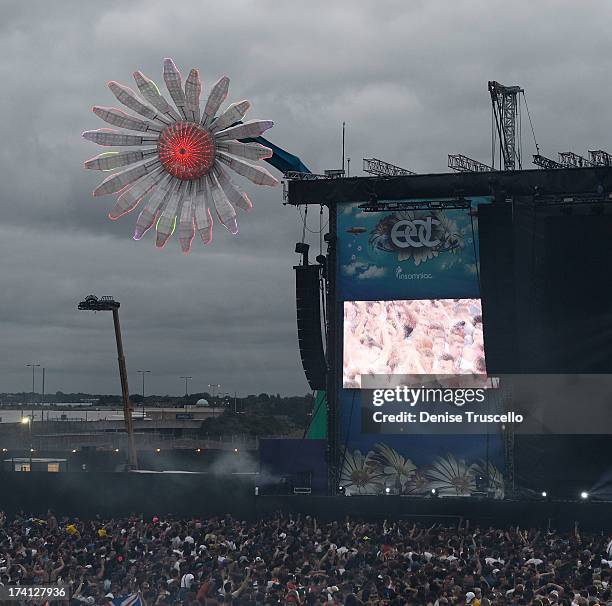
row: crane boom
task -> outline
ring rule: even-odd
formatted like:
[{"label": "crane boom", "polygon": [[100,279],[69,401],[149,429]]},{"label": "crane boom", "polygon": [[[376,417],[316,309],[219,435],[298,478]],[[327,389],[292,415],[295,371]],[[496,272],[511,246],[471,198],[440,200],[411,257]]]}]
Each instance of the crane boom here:
[{"label": "crane boom", "polygon": [[516,141],[516,124],[518,100],[518,94],[524,92],[519,86],[505,86],[495,81],[488,81],[488,88],[490,93],[500,146],[500,149],[502,153],[505,170],[515,170],[518,163],[518,169],[522,168],[522,162],[520,148],[517,152]]}]

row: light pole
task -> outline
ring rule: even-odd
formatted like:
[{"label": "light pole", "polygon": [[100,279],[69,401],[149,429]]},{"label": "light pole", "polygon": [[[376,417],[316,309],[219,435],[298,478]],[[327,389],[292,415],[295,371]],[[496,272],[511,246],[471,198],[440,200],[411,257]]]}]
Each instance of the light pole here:
[{"label": "light pole", "polygon": [[208,388],[213,390],[212,391],[211,396],[212,394],[213,407],[213,418],[216,418],[216,408],[217,408],[215,400],[215,388],[220,389],[222,385],[218,384],[208,384]]},{"label": "light pole", "polygon": [[30,471],[32,471],[32,447],[33,449],[32,440],[32,419],[29,417],[23,417],[21,421],[22,424],[27,424],[29,429],[29,455],[30,467]]},{"label": "light pole", "polygon": [[44,409],[45,387],[45,367],[42,367],[42,372],[41,403],[41,422],[43,421]]},{"label": "light pole", "polygon": [[189,396],[188,395],[188,381],[194,377],[188,376],[181,376],[180,379],[184,379],[185,381],[185,397]]},{"label": "light pole", "polygon": [[35,369],[36,367],[40,367],[40,364],[36,364],[32,363],[33,364],[26,364],[26,367],[31,367],[32,369],[32,417],[31,417],[33,420],[34,413],[34,409],[35,387]]},{"label": "light pole", "polygon": [[121,303],[108,296],[104,296],[99,299],[95,295],[90,295],[77,305],[79,310],[100,311],[112,311],[118,358],[119,369],[123,400],[124,419],[127,433],[128,443],[128,464],[131,469],[138,469],[137,453],[135,447],[133,427],[132,407],[129,397],[129,391],[126,365],[122,342],[118,311]]},{"label": "light pole", "polygon": [[208,384],[208,388],[211,388],[212,390],[212,394],[213,400],[215,397],[215,389],[220,389],[222,385],[218,384]]},{"label": "light pole", "polygon": [[145,374],[150,373],[152,372],[149,370],[138,370],[137,372],[141,374],[142,376],[142,399],[143,397],[142,406],[142,414],[144,420],[145,414]]}]

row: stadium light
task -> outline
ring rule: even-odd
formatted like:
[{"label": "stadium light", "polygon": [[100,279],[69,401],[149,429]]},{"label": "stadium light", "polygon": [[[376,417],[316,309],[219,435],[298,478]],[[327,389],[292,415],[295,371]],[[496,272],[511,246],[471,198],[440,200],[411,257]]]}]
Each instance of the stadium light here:
[{"label": "stadium light", "polygon": [[32,435],[32,421],[33,417],[26,416],[21,419],[21,424],[26,425],[28,426],[29,434],[30,456],[30,466],[31,468],[32,459],[31,455],[34,451],[32,447],[33,446]]},{"label": "stadium light", "polygon": [[185,397],[188,397],[188,381],[192,379],[194,377],[190,376],[181,376],[180,379],[184,379],[185,381]]},{"label": "stadium light", "polygon": [[129,391],[126,364],[123,349],[118,309],[119,311],[120,303],[111,296],[103,296],[99,298],[94,295],[88,295],[85,299],[78,304],[78,310],[93,311],[112,311],[117,351],[121,387],[122,391],[124,419],[126,428],[128,452],[128,464],[131,469],[138,469],[137,454],[134,439],[133,428],[133,409],[129,397]]},{"label": "stadium light", "polygon": [[34,417],[34,413],[35,393],[35,370],[36,368],[42,366],[39,364],[32,363],[30,364],[26,364],[26,367],[31,367],[32,369],[32,418]]},{"label": "stadium light", "polygon": [[142,375],[142,417],[144,420],[145,416],[145,376],[146,374],[150,374],[152,372],[149,370],[137,370],[137,374],[138,373]]},{"label": "stadium light", "polygon": [[589,495],[588,492],[584,491],[582,491],[580,495],[581,499],[585,500],[588,499]]}]

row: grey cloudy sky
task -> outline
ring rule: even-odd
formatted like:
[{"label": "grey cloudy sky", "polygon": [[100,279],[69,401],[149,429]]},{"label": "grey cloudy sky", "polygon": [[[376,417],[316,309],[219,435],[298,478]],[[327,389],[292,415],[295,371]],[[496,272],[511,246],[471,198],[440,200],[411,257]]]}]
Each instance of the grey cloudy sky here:
[{"label": "grey cloudy sky", "polygon": [[[486,80],[524,86],[543,154],[553,157],[562,150],[611,149],[612,40],[609,34],[612,6],[607,0],[555,1],[441,0],[309,0],[305,2],[261,0],[144,0],[92,2],[56,0],[3,1],[0,7],[0,134],[1,272],[0,303],[0,392],[29,389],[31,377],[24,365],[34,361],[48,368],[47,390],[119,393],[110,316],[76,312],[76,303],[89,292],[113,295],[121,301],[125,346],[132,391],[140,389],[135,369],[151,369],[147,392],[181,393],[180,374],[193,375],[192,391],[205,391],[207,383],[221,383],[224,391],[304,393],[308,390],[299,362],[294,315],[293,246],[302,231],[296,210],[282,207],[282,190],[244,185],[256,206],[251,214],[238,216],[242,233],[236,238],[216,228],[214,244],[205,248],[195,241],[192,255],[184,258],[174,237],[162,251],[155,249],[151,233],[138,243],[130,238],[136,216],[128,215],[114,224],[106,218],[113,197],[91,198],[101,175],[82,170],[82,162],[101,150],[80,137],[82,130],[104,126],[90,111],[92,105],[118,105],[104,84],[111,79],[133,86],[131,74],[137,68],[160,83],[163,57],[172,57],[184,74],[198,66],[206,87],[224,73],[231,77],[229,102],[247,98],[254,104],[249,116],[275,120],[269,139],[298,155],[314,172],[340,165],[340,123],[347,122],[347,151],[354,173],[363,157],[376,156],[420,172],[444,172],[447,152],[460,152],[487,162],[490,156],[490,110]],[[534,151],[525,128],[525,155]]]}]

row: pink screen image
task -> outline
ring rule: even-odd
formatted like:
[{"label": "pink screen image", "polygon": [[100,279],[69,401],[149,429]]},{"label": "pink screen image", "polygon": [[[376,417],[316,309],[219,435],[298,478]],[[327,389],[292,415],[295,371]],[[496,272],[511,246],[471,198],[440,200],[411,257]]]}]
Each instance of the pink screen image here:
[{"label": "pink screen image", "polygon": [[435,299],[431,300],[360,301],[348,301],[344,303],[343,343],[343,388],[361,388],[363,375],[485,375],[486,369],[484,352],[481,299]]}]

